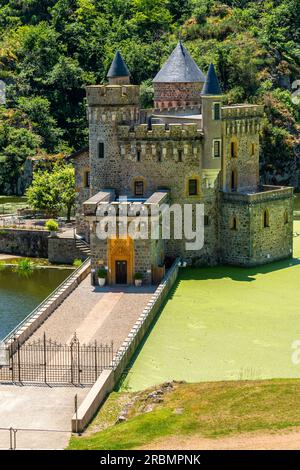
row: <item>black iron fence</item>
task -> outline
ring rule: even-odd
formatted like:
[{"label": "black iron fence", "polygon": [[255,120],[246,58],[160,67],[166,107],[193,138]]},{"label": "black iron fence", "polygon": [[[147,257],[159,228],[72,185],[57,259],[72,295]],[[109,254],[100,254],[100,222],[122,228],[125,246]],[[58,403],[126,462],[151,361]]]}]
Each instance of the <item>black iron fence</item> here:
[{"label": "black iron fence", "polygon": [[109,345],[98,344],[96,341],[92,344],[81,344],[75,334],[70,344],[61,344],[46,338],[45,334],[43,339],[27,343],[20,345],[18,342],[12,343],[7,352],[7,364],[0,366],[0,382],[60,384],[89,385],[94,383],[104,369],[110,369],[114,355],[113,348],[113,342]]}]

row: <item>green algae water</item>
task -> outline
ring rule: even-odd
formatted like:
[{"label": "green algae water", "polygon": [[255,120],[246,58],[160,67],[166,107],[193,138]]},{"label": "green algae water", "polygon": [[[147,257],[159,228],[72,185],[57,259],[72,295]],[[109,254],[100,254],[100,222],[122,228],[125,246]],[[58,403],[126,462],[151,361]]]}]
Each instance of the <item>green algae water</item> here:
[{"label": "green algae water", "polygon": [[20,276],[10,268],[0,269],[0,340],[4,338],[7,334],[50,294],[53,290],[72,273],[69,269],[52,268],[46,269],[35,269],[29,277]]},{"label": "green algae water", "polygon": [[178,280],[152,330],[146,339],[135,359],[129,372],[123,383],[123,387],[130,390],[139,390],[171,380],[184,380],[189,382],[233,380],[251,380],[273,378],[300,378],[300,364],[296,365],[292,363],[293,342],[300,339],[300,221],[294,221],[294,258],[251,269],[227,266],[193,269],[182,269]]}]

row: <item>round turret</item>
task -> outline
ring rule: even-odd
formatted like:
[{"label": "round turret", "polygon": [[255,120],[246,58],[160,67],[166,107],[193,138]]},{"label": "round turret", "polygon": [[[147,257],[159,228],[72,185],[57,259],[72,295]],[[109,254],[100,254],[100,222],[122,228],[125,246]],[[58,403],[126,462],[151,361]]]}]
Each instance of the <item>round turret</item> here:
[{"label": "round turret", "polygon": [[206,78],[187,50],[180,40],[167,61],[163,66],[156,76],[153,81],[154,89],[154,105],[156,109],[166,109],[176,107],[181,107],[199,105],[201,99],[200,94]]}]

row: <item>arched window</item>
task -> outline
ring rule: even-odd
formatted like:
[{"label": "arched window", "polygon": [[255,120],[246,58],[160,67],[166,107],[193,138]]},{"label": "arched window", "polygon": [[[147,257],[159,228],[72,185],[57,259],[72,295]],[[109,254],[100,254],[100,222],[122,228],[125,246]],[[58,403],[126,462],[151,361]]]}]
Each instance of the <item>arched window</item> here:
[{"label": "arched window", "polygon": [[237,230],[237,219],[235,216],[232,218],[231,225],[231,229],[233,230]]},{"label": "arched window", "polygon": [[268,209],[265,209],[263,213],[263,224],[264,228],[270,227],[269,226],[269,213]]},{"label": "arched window", "polygon": [[284,215],[284,223],[285,225],[288,224],[289,220],[289,217],[288,212],[289,211],[285,210]]},{"label": "arched window", "polygon": [[237,171],[235,170],[233,170],[231,174],[231,191],[233,192],[237,191]]}]

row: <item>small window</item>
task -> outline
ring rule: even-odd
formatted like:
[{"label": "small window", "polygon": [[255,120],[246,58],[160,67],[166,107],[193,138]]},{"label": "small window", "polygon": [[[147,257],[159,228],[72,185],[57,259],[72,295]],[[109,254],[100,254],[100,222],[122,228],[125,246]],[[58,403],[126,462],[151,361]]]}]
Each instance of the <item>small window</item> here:
[{"label": "small window", "polygon": [[135,181],[134,186],[134,192],[135,196],[143,196],[144,194],[144,182],[142,181]]},{"label": "small window", "polygon": [[269,212],[266,208],[266,210],[264,210],[263,217],[263,224],[264,228],[270,227],[269,226]]},{"label": "small window", "polygon": [[251,156],[254,156],[255,154],[255,145],[253,142],[251,145]]},{"label": "small window", "polygon": [[160,149],[158,149],[157,152],[157,161],[160,162],[162,161],[162,154]]},{"label": "small window", "polygon": [[284,223],[285,225],[289,223],[289,217],[288,212],[289,211],[285,210],[284,215]]},{"label": "small window", "polygon": [[136,158],[139,163],[141,160],[141,150],[139,149],[137,149],[136,154]]},{"label": "small window", "polygon": [[237,218],[235,217],[233,217],[231,224],[231,229],[233,230],[237,230]]},{"label": "small window", "polygon": [[182,149],[178,149],[178,162],[182,162],[182,156],[183,152]]},{"label": "small window", "polygon": [[99,142],[98,145],[98,157],[102,159],[103,157],[104,159],[104,144],[103,142]]},{"label": "small window", "polygon": [[220,158],[221,154],[221,141],[219,140],[214,140],[213,149],[213,157],[216,158]]},{"label": "small window", "polygon": [[84,186],[85,188],[89,188],[90,186],[90,173],[89,171],[85,171],[84,174]]},{"label": "small window", "polygon": [[189,182],[188,191],[189,189],[189,196],[193,196],[198,195],[198,180],[196,179],[190,179]]},{"label": "small window", "polygon": [[237,156],[237,146],[236,142],[232,141],[230,144],[230,154],[231,158],[236,158]]},{"label": "small window", "polygon": [[214,112],[213,110],[214,116],[214,120],[220,120],[221,116],[221,107],[220,103],[214,103],[213,108]]},{"label": "small window", "polygon": [[209,216],[208,215],[204,215],[204,226],[208,226],[209,224]]},{"label": "small window", "polygon": [[237,190],[237,174],[236,170],[233,170],[231,174],[231,191],[233,192]]}]

